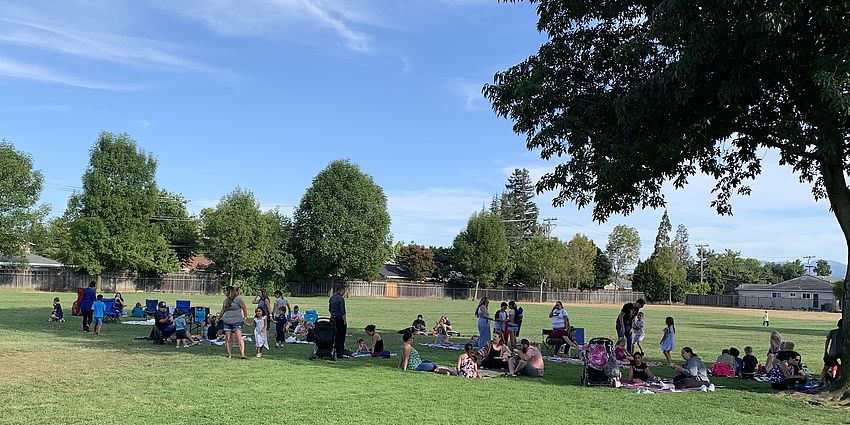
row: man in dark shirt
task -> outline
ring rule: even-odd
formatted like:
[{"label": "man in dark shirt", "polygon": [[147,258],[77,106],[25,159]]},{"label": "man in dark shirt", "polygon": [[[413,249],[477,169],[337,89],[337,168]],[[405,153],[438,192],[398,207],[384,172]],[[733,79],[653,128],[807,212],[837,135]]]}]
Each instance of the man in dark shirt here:
[{"label": "man in dark shirt", "polygon": [[79,307],[80,307],[80,313],[82,317],[82,327],[84,332],[89,332],[93,317],[93,305],[96,300],[96,282],[92,281],[84,291]]},{"label": "man in dark shirt", "polygon": [[331,318],[335,326],[335,352],[337,358],[341,358],[345,353],[345,338],[347,330],[347,322],[344,296],[346,292],[346,287],[343,283],[336,286],[334,294],[329,298],[329,310]]},{"label": "man in dark shirt", "polygon": [[424,332],[426,328],[426,323],[424,320],[422,314],[418,315],[416,320],[413,321],[412,328],[413,328],[415,332],[419,333],[420,332]]},{"label": "man in dark shirt", "polygon": [[615,324],[618,338],[626,338],[627,346],[627,352],[632,355],[632,328],[635,318],[640,310],[645,304],[644,299],[638,299],[636,302],[624,304]]},{"label": "man in dark shirt", "polygon": [[163,339],[167,339],[176,332],[176,327],[173,323],[171,316],[167,310],[167,306],[165,302],[160,302],[157,311],[154,315],[155,323],[161,334]]}]

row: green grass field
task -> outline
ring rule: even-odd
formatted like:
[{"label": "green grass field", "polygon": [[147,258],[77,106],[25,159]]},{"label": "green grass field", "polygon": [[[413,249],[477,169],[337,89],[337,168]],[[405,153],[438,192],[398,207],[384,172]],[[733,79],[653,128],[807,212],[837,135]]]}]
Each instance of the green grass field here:
[{"label": "green grass field", "polygon": [[[81,332],[80,318],[69,316],[73,294],[0,292],[0,424],[60,423],[65,424],[113,423],[118,424],[259,422],[301,424],[328,423],[393,423],[572,422],[589,418],[603,422],[723,424],[850,423],[848,411],[810,405],[800,399],[774,394],[766,384],[730,379],[714,379],[722,387],[714,393],[640,395],[625,389],[586,388],[579,385],[581,367],[547,362],[544,379],[500,378],[473,380],[397,370],[398,360],[355,359],[333,362],[308,359],[313,347],[295,344],[268,352],[263,359],[227,360],[224,347],[195,347],[176,350],[173,345],[158,346],[132,337],[147,335],[148,327],[108,323],[101,337]],[[650,361],[664,358],[658,348],[664,316],[675,316],[677,326],[676,347],[690,346],[707,361],[713,361],[723,347],[752,345],[759,360],[764,359],[770,331],[761,327],[760,311],[648,306],[644,309],[648,327],[645,349]],[[397,352],[401,344],[397,330],[409,325],[419,312],[430,323],[443,313],[466,335],[476,332],[473,301],[348,299],[350,346],[354,346],[366,324],[376,324],[390,350]],[[792,320],[774,312],[771,324],[787,339],[795,341],[812,373],[820,371],[824,336],[839,317],[821,315]],[[573,324],[586,328],[587,336],[612,336],[617,306],[567,305]],[[527,304],[522,336],[539,341],[542,328],[549,327],[548,306]],[[424,357],[444,365],[454,365],[459,352],[416,347]],[[64,323],[45,323],[54,296],[61,297],[68,321]],[[313,308],[326,313],[328,300],[321,298],[290,299],[304,310]],[[221,297],[191,296],[192,304],[220,307]],[[145,294],[127,294],[127,303],[144,302]],[[656,374],[672,377],[668,367],[655,367]],[[169,304],[181,296],[162,295]],[[253,352],[253,343],[247,343],[246,352]]]}]

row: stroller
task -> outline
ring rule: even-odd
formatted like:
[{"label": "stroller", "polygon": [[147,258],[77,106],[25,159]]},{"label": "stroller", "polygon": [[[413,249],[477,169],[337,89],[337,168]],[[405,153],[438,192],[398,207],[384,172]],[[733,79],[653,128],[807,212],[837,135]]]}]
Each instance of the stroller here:
[{"label": "stroller", "polygon": [[[613,349],[613,343],[611,339],[598,337],[591,339],[581,352],[580,358],[584,361],[584,366],[581,379],[582,385],[589,386],[615,386],[615,379],[620,376],[608,376],[614,374],[605,370],[611,367],[606,367],[614,358]],[[620,372],[618,367],[615,372]],[[616,361],[614,360],[614,364],[616,368]]]},{"label": "stroller", "polygon": [[334,322],[328,318],[323,317],[316,320],[314,329],[315,335],[315,341],[316,349],[310,359],[322,358],[331,360],[335,360],[335,356],[336,354],[334,348],[336,330]]}]

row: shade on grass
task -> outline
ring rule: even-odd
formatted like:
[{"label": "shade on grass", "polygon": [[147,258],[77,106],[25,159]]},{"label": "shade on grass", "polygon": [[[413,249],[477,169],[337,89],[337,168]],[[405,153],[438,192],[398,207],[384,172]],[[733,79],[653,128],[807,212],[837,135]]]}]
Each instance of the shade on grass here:
[{"label": "shade on grass", "polygon": [[[483,421],[535,423],[564,422],[571,418],[593,418],[600,423],[714,423],[721,424],[846,423],[850,417],[846,411],[810,406],[802,401],[774,394],[766,384],[732,379],[714,379],[723,388],[714,393],[642,395],[623,389],[586,388],[579,386],[580,366],[547,363],[544,379],[502,378],[471,380],[397,370],[398,358],[383,360],[366,358],[332,362],[307,360],[313,348],[300,344],[270,351],[262,359],[226,360],[224,347],[198,347],[175,349],[173,345],[158,346],[132,338],[148,334],[148,327],[107,324],[101,337],[80,332],[80,318],[69,317],[73,294],[1,292],[0,305],[0,424],[61,423],[107,423],[146,424],[166,422],[219,423],[265,422],[294,424],[335,423],[479,423]],[[645,310],[648,329],[644,346],[649,360],[663,360],[658,346],[665,316],[675,316],[677,349],[688,345],[710,362],[726,347],[752,345],[758,358],[763,361],[770,330],[762,327],[759,312],[648,306]],[[409,326],[418,313],[431,325],[440,315],[448,315],[456,329],[468,335],[476,330],[473,301],[348,299],[350,346],[354,346],[366,324],[375,323],[388,349],[398,352],[401,342],[396,330]],[[771,322],[786,338],[794,341],[811,371],[819,372],[824,336],[835,320],[793,320],[774,317]],[[587,329],[586,336],[613,336],[617,306],[567,305],[573,324]],[[521,337],[539,341],[542,328],[549,327],[548,305],[527,305]],[[455,365],[458,352],[416,346],[424,357],[444,365]],[[192,300],[193,305],[207,305],[217,312],[223,297],[161,295],[171,306],[176,298]],[[68,319],[66,323],[46,323],[53,296],[60,296]],[[304,310],[314,308],[325,314],[328,300],[322,298],[290,299]],[[145,294],[124,294],[130,306],[144,301]],[[673,376],[668,367],[655,367],[653,372],[668,377]],[[253,352],[253,343],[248,343],[246,352]],[[421,337],[417,342],[431,342],[430,338]]]}]

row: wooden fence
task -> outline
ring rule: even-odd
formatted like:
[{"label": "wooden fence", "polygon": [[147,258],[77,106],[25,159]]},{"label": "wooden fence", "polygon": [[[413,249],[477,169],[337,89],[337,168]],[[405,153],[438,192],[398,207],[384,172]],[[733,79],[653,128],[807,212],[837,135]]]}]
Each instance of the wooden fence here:
[{"label": "wooden fence", "polygon": [[[159,276],[142,274],[130,272],[110,272],[101,274],[102,292],[154,292],[195,293],[204,294],[221,292],[222,277],[214,273],[204,273],[190,272],[171,274]],[[19,269],[1,268],[0,273],[0,289],[62,292],[63,291],[74,291],[78,288],[87,286],[95,277],[68,269],[61,268],[49,269]]]},{"label": "wooden fence", "polygon": [[[606,290],[592,291],[543,291],[542,298],[539,290],[508,288],[488,288],[478,290],[478,299],[485,296],[494,300],[515,300],[521,302],[552,302],[560,300],[566,303],[619,304],[630,302],[643,297],[644,293],[628,291],[610,291]],[[347,287],[348,296],[355,297],[394,298],[421,298],[469,300],[475,297],[475,288],[451,287],[439,285],[416,283],[386,282],[348,282]],[[329,283],[295,283],[289,285],[293,296],[328,296],[331,292],[333,286]]]}]

